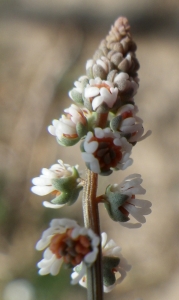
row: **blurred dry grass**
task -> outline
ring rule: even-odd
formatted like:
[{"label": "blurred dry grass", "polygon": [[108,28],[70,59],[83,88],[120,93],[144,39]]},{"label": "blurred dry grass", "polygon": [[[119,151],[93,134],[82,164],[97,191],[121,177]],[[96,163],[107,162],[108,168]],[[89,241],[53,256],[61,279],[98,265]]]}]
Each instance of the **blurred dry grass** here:
[{"label": "blurred dry grass", "polygon": [[[33,18],[29,6],[35,11],[45,11],[48,3],[22,0],[16,2],[21,10],[29,13],[30,17],[26,18],[18,16],[4,18],[0,20],[0,177],[0,232],[1,236],[0,253],[0,295],[8,282],[17,278],[26,278],[36,287],[36,299],[42,300],[72,298],[74,291],[77,299],[85,298],[85,291],[77,286],[68,289],[69,273],[64,271],[56,278],[46,277],[38,278],[35,265],[41,256],[35,252],[34,245],[51,218],[72,215],[82,223],[82,217],[78,213],[81,209],[80,200],[75,204],[73,212],[68,207],[58,212],[44,210],[40,199],[29,192],[31,178],[38,175],[42,167],[48,167],[59,158],[70,164],[80,164],[81,169],[85,166],[80,160],[80,153],[77,146],[68,149],[58,146],[54,138],[48,134],[46,128],[53,118],[59,118],[64,108],[69,106],[68,92],[77,78],[83,74],[86,59],[90,58],[101,40],[107,32],[105,26],[90,30],[90,26],[94,21],[90,14],[83,27],[84,18],[74,22],[75,18],[68,22],[57,22],[51,19],[39,21],[38,15]],[[178,2],[173,1],[162,6],[161,1],[150,1],[147,6],[141,1],[136,1],[141,10],[132,9],[133,1],[121,1],[118,8],[124,7],[121,13],[127,12],[134,26],[134,38],[138,46],[137,56],[142,67],[139,73],[141,79],[140,88],[136,98],[139,109],[139,114],[144,120],[145,129],[152,129],[153,133],[151,137],[133,148],[134,165],[123,173],[116,173],[111,176],[110,182],[119,182],[127,175],[133,172],[141,173],[144,179],[144,185],[147,190],[146,198],[153,202],[153,213],[147,217],[147,223],[139,230],[127,230],[106,219],[106,212],[102,206],[100,210],[102,230],[106,231],[123,249],[123,254],[133,266],[125,282],[109,295],[105,295],[105,299],[135,300],[140,297],[146,300],[155,300],[166,299],[175,300],[179,298],[178,282],[179,274],[178,228],[179,224],[178,173],[178,143],[177,137],[179,124],[178,111],[179,78],[178,33]],[[62,1],[61,5],[54,0],[52,7],[58,9],[49,11],[51,15],[56,12],[72,14],[75,5],[79,7],[80,1],[74,1],[72,9],[69,1]],[[101,0],[95,11],[105,21],[106,5],[102,11],[100,4],[107,2]],[[108,183],[108,178],[99,178],[99,194],[104,185]],[[106,23],[114,21],[112,7]],[[87,15],[88,5],[81,4]],[[148,15],[151,28],[143,17]],[[113,9],[118,7],[118,2],[113,0]],[[94,0],[89,6],[94,9]]]}]

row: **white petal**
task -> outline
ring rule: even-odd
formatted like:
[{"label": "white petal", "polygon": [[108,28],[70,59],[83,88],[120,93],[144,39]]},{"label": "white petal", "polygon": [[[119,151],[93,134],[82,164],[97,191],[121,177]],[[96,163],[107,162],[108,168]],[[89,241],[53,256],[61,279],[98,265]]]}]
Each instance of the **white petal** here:
[{"label": "white petal", "polygon": [[111,292],[114,288],[116,285],[116,281],[113,285],[109,286],[108,287],[104,285],[103,288],[104,292],[107,293]]},{"label": "white petal", "polygon": [[142,214],[142,213],[141,209],[129,204],[125,204],[124,207],[137,221],[141,223],[145,223],[146,221],[145,217]]},{"label": "white petal", "polygon": [[80,153],[82,154],[82,157],[84,161],[88,163],[89,162],[90,163],[95,159],[93,155],[93,154],[88,153],[84,152]]},{"label": "white petal", "polygon": [[92,66],[94,62],[94,60],[93,59],[89,59],[88,61],[87,59],[86,66],[86,70]]},{"label": "white petal", "polygon": [[135,223],[135,224],[127,222],[119,222],[122,226],[128,228],[132,229],[137,228],[139,228],[143,225],[140,223]]},{"label": "white petal", "polygon": [[46,275],[50,273],[50,271],[49,267],[45,267],[45,268],[40,269],[38,273],[40,274],[38,275]]},{"label": "white petal", "polygon": [[53,263],[50,268],[50,271],[51,275],[56,276],[59,272],[63,262],[63,261],[62,257],[61,259],[56,259]]},{"label": "white petal", "polygon": [[33,184],[36,185],[42,186],[47,185],[53,185],[51,183],[51,179],[49,178],[39,177],[35,177],[37,178],[33,178],[32,181]]},{"label": "white petal", "polygon": [[79,283],[82,287],[87,288],[87,277],[85,276],[83,276],[81,280],[80,279]]},{"label": "white petal", "polygon": [[46,168],[43,168],[42,171],[41,171],[44,176],[50,178],[54,178],[57,176],[54,174],[55,173],[50,170]]},{"label": "white petal", "polygon": [[84,96],[87,98],[94,97],[98,95],[99,93],[99,88],[97,87],[86,87],[84,92]]},{"label": "white petal", "polygon": [[98,253],[98,249],[96,247],[92,252],[88,253],[84,258],[84,261],[88,264],[92,264],[96,259]]},{"label": "white petal", "polygon": [[104,137],[105,135],[105,131],[102,129],[98,127],[94,129],[95,133],[95,136],[100,139]]},{"label": "white petal", "polygon": [[149,130],[137,141],[141,141],[148,137],[153,133],[151,132],[153,131]]},{"label": "white petal", "polygon": [[47,201],[44,201],[43,204],[44,207],[55,209],[58,209],[66,205],[67,204],[60,204],[62,205],[56,204],[54,204]]},{"label": "white petal", "polygon": [[92,245],[93,247],[97,247],[99,244],[100,240],[98,236],[95,236],[92,240]]},{"label": "white petal", "polygon": [[150,201],[146,200],[139,199],[133,198],[135,199],[132,199],[131,203],[132,203],[136,206],[144,208],[148,208],[152,206],[152,203]]},{"label": "white petal", "polygon": [[49,258],[50,260],[53,255],[54,255],[49,248],[46,248],[46,249],[43,254],[43,256],[44,258],[49,260]]},{"label": "white petal", "polygon": [[107,236],[106,232],[102,232],[104,233],[101,233],[101,247],[104,248],[106,244],[107,240]]},{"label": "white petal", "polygon": [[122,143],[120,139],[119,138],[115,138],[113,141],[114,145],[118,146],[122,146]]},{"label": "white petal", "polygon": [[104,98],[102,96],[98,96],[97,98],[96,96],[92,102],[92,106],[93,110],[95,110],[104,102]]},{"label": "white petal", "polygon": [[101,172],[99,163],[97,159],[95,159],[91,162],[90,163],[90,168],[92,172],[99,174]]},{"label": "white petal", "polygon": [[86,273],[86,268],[87,270],[85,263],[82,262],[82,267],[78,275],[74,278],[72,278],[71,283],[72,285],[73,283],[73,285],[78,283]]},{"label": "white petal", "polygon": [[48,125],[48,130],[51,135],[56,136],[56,128],[54,126],[50,125],[49,127]]},{"label": "white petal", "polygon": [[36,245],[36,249],[40,251],[47,247],[49,245],[51,238],[52,237],[47,237],[49,238],[39,240]]},{"label": "white petal", "polygon": [[55,190],[56,189],[52,186],[33,186],[31,189],[32,192],[40,196],[43,196],[48,194]]},{"label": "white petal", "polygon": [[88,143],[86,142],[84,143],[84,147],[85,151],[89,153],[93,153],[97,150],[98,146],[98,142],[97,141],[93,141]]}]

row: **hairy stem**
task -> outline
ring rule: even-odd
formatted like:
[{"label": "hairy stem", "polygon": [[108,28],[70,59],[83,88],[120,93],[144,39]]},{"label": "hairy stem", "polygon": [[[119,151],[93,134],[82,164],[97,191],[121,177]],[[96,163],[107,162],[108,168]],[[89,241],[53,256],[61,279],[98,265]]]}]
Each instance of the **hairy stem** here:
[{"label": "hairy stem", "polygon": [[[86,174],[86,183],[84,187],[83,198],[83,211],[85,227],[90,228],[100,237],[100,224],[99,219],[98,204],[96,201],[96,195],[98,178],[98,174],[94,173],[87,169]],[[88,268],[87,275],[87,287],[88,300],[102,300],[103,298],[103,291],[102,268],[102,259],[101,246],[99,246],[99,252],[96,260],[92,267]]]},{"label": "hairy stem", "polygon": [[[94,173],[87,169],[86,173],[86,177],[83,192],[83,212],[85,227],[90,228],[101,238],[100,227],[99,215],[98,206],[98,202],[96,198],[98,179],[98,174]],[[101,245],[100,243],[97,259],[90,269],[88,267],[87,276],[87,286],[88,300],[103,300],[103,287],[102,264],[102,254]],[[97,117],[96,127],[105,128],[107,123],[108,113],[99,114],[99,113]]]}]

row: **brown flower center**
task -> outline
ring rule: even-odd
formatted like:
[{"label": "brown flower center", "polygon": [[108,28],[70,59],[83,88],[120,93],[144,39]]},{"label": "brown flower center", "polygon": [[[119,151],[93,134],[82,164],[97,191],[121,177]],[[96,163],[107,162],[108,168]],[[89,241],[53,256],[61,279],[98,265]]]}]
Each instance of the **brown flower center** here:
[{"label": "brown flower center", "polygon": [[106,171],[110,169],[112,166],[112,168],[116,167],[118,163],[122,158],[122,153],[121,148],[120,146],[116,146],[113,142],[113,138],[109,137],[105,137],[100,139],[98,139],[95,137],[94,137],[90,140],[93,141],[97,141],[98,143],[98,148],[93,154],[98,160],[99,162],[101,171]]},{"label": "brown flower center", "polygon": [[72,267],[77,265],[80,264],[83,259],[85,255],[91,252],[91,242],[88,236],[81,235],[74,239],[71,236],[73,229],[68,229],[65,233],[61,234],[57,234],[52,237],[50,245],[50,250],[55,254],[57,258],[61,258],[63,257],[64,262]]}]

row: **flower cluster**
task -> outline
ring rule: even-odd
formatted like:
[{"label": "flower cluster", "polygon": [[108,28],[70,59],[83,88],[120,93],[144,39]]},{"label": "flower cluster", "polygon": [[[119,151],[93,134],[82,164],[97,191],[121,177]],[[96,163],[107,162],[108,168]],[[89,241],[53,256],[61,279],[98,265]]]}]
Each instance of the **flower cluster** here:
[{"label": "flower cluster", "polygon": [[[138,109],[134,101],[134,96],[137,92],[139,84],[137,73],[139,66],[135,53],[136,46],[131,37],[129,24],[126,18],[120,17],[115,23],[105,40],[103,40],[93,58],[88,60],[86,64],[86,74],[80,77],[74,84],[75,87],[69,92],[69,96],[75,102],[69,108],[64,110],[66,114],[61,116],[59,120],[54,120],[48,129],[50,133],[56,137],[58,142],[64,146],[71,146],[82,140],[81,150],[83,159],[90,170],[101,175],[108,175],[114,170],[126,169],[133,161],[129,158],[133,147],[136,143],[150,134],[150,130],[144,135],[143,120],[136,116]],[[103,159],[103,152],[105,152],[104,159]]]},{"label": "flower cluster", "polygon": [[[58,119],[53,120],[48,129],[49,133],[56,137],[58,143],[63,146],[72,146],[81,141],[80,148],[84,162],[89,170],[87,174],[96,179],[98,175],[109,176],[113,171],[124,170],[132,164],[131,154],[134,145],[151,134],[148,130],[144,135],[143,120],[137,116],[138,110],[134,100],[139,86],[138,74],[139,64],[135,54],[136,46],[132,39],[127,18],[121,17],[115,22],[106,38],[102,41],[93,57],[86,62],[86,73],[77,80],[69,94],[74,104],[64,110],[64,114]],[[87,268],[91,268],[96,259],[102,260],[103,275],[103,288],[106,293],[111,291],[118,283],[122,282],[130,268],[127,262],[121,254],[121,249],[113,240],[107,241],[107,234],[102,232],[100,244],[100,230],[96,222],[98,218],[98,203],[103,203],[110,218],[128,228],[139,228],[146,220],[145,216],[151,212],[149,201],[136,198],[136,195],[141,195],[146,192],[141,185],[142,181],[140,174],[133,174],[125,178],[121,184],[109,184],[103,195],[96,197],[97,182],[93,185],[94,181],[81,178],[77,165],[73,167],[60,161],[49,168],[43,168],[41,176],[33,178],[32,182],[34,185],[31,189],[33,193],[41,196],[52,195],[53,200],[42,202],[45,207],[55,209],[74,204],[77,200],[84,186],[83,209],[90,222],[86,222],[86,226],[95,224],[94,228],[84,228],[79,226],[76,221],[68,219],[53,219],[48,229],[44,231],[41,238],[36,246],[36,250],[44,250],[43,258],[38,264],[39,274],[44,275],[48,274],[57,275],[63,263],[73,270],[71,283],[75,284],[79,282],[81,286],[87,287]],[[102,250],[102,259],[100,257],[101,253],[99,246]],[[98,232],[99,237],[92,231]],[[89,191],[89,198],[85,196]]]},{"label": "flower cluster", "polygon": [[52,220],[48,229],[43,232],[42,237],[38,242],[35,248],[40,251],[46,249],[44,252],[44,258],[38,263],[39,273],[41,275],[45,275],[50,273],[52,275],[57,275],[63,263],[64,263],[69,267],[73,267],[81,263],[82,267],[80,272],[78,275],[78,279],[72,280],[72,284],[76,284],[86,273],[86,268],[90,266],[96,260],[97,252],[98,254],[99,237],[96,236],[91,229],[82,228],[75,221],[68,219],[56,219]]}]

